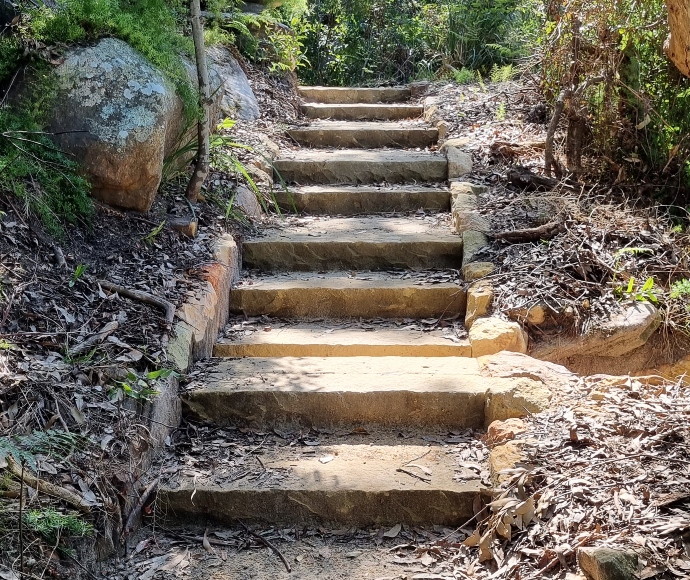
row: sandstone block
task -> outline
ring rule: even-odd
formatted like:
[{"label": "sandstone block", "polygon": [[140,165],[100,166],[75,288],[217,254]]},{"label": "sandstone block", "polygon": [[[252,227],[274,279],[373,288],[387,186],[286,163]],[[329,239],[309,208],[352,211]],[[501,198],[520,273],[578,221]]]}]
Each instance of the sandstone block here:
[{"label": "sandstone block", "polygon": [[489,425],[486,437],[486,444],[490,447],[512,440],[518,435],[527,431],[527,427],[523,420],[519,418],[510,418],[502,421],[498,420],[494,421]]},{"label": "sandstone block", "polygon": [[502,472],[506,470],[514,469],[523,460],[523,456],[520,446],[514,442],[509,442],[492,449],[489,454],[489,466],[491,478],[493,485],[498,486],[508,479],[511,475]]},{"label": "sandstone block", "polygon": [[600,547],[586,547],[578,549],[577,554],[578,565],[590,580],[633,580],[637,579],[638,560],[637,553],[630,551]]},{"label": "sandstone block", "polygon": [[527,335],[520,325],[514,322],[509,322],[496,317],[478,318],[469,330],[469,337],[472,347],[473,357],[494,354],[504,350],[523,353],[527,352],[528,339]]},{"label": "sandstone block", "polygon": [[468,330],[477,319],[487,314],[491,305],[494,293],[492,288],[487,284],[483,285],[475,285],[468,290],[467,299],[467,308],[465,320],[465,325]]},{"label": "sandstone block", "polygon": [[462,268],[462,274],[465,281],[471,281],[483,278],[491,274],[495,268],[492,262],[472,262],[474,263],[464,264]]},{"label": "sandstone block", "polygon": [[449,128],[448,124],[444,121],[441,120],[436,123],[436,128],[438,132],[438,139],[441,140],[445,139],[446,135],[448,134]]},{"label": "sandstone block", "polygon": [[578,383],[578,376],[563,366],[533,358],[523,353],[502,351],[496,354],[480,357],[478,361],[482,374],[488,377],[497,378],[516,378],[521,377],[530,378],[543,383],[551,389],[566,389]]},{"label": "sandstone block", "polygon": [[507,312],[508,317],[519,322],[526,322],[533,325],[538,326],[542,324],[546,321],[548,307],[545,304],[539,303],[527,308],[519,308],[513,309]]},{"label": "sandstone block", "polygon": [[469,229],[462,232],[463,244],[463,264],[468,264],[471,262],[475,261],[475,258],[480,251],[488,245],[488,238],[483,231],[471,229]]},{"label": "sandstone block", "polygon": [[548,360],[561,360],[571,357],[579,356],[620,357],[645,344],[661,323],[661,317],[656,307],[649,303],[639,302],[614,316],[606,323],[582,336],[553,341],[548,344],[539,345],[535,348],[534,356]]},{"label": "sandstone block", "polygon": [[552,397],[551,390],[541,382],[531,379],[524,378],[512,380],[508,387],[492,387],[486,402],[485,418],[488,425],[497,420],[505,420],[510,418],[523,417],[529,414],[539,413],[547,409]]},{"label": "sandstone block", "polygon": [[468,151],[453,147],[448,147],[446,150],[446,155],[448,162],[448,178],[451,179],[456,178],[471,172],[472,171],[473,163],[472,154]]},{"label": "sandstone block", "polygon": [[410,96],[413,98],[417,98],[422,96],[426,94],[428,90],[430,85],[430,81],[416,81],[409,84]]},{"label": "sandstone block", "polygon": [[450,186],[451,196],[454,198],[456,194],[471,194],[478,195],[486,193],[489,191],[489,187],[485,185],[464,181],[454,180],[450,180]]}]

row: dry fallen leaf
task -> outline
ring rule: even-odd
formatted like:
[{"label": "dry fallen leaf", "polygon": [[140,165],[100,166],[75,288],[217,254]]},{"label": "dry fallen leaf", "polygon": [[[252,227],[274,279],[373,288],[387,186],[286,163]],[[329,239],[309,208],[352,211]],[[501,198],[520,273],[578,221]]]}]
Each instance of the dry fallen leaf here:
[{"label": "dry fallen leaf", "polygon": [[387,531],[383,533],[383,536],[389,538],[393,538],[397,537],[400,532],[402,528],[401,524],[397,524]]}]

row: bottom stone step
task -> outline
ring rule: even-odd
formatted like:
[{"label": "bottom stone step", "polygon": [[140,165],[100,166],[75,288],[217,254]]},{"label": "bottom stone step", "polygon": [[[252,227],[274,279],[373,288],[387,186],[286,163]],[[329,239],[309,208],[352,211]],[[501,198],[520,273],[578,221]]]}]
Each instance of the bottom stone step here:
[{"label": "bottom stone step", "polygon": [[479,477],[488,478],[488,468],[483,464],[475,472],[463,465],[462,455],[471,454],[476,465],[474,450],[479,444],[472,435],[448,438],[448,434],[402,436],[396,433],[311,434],[307,437],[260,435],[258,444],[242,444],[236,441],[242,434],[213,431],[213,444],[203,448],[192,466],[183,468],[158,490],[158,502],[171,519],[189,521],[209,520],[224,523],[241,521],[277,525],[287,524],[336,523],[343,526],[405,525],[462,525],[474,515],[473,508],[478,496],[490,492]]}]

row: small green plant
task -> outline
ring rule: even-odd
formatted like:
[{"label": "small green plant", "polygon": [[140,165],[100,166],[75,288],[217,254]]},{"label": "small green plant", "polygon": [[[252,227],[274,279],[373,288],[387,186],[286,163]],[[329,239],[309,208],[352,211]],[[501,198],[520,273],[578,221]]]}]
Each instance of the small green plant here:
[{"label": "small green plant", "polygon": [[505,102],[501,102],[498,107],[496,113],[496,119],[501,122],[505,120],[506,118],[506,106]]},{"label": "small green plant", "polygon": [[155,241],[156,237],[160,234],[164,227],[167,220],[163,220],[160,224],[150,231],[142,240],[146,243],[152,245]]},{"label": "small green plant", "polygon": [[637,282],[635,277],[631,276],[628,282],[627,286],[620,286],[614,290],[617,294],[623,298],[638,302],[650,302],[654,304],[658,304],[659,300],[655,292],[655,286],[653,277],[648,277],[641,287]]},{"label": "small green plant", "polygon": [[71,289],[76,283],[85,273],[88,266],[80,263],[74,271],[68,284]]},{"label": "small green plant", "polygon": [[125,398],[131,398],[138,401],[146,402],[150,402],[151,398],[161,393],[153,387],[157,380],[167,378],[171,376],[180,376],[174,370],[165,368],[149,372],[142,376],[137,375],[134,371],[129,371],[126,376],[126,380],[117,382],[118,387],[111,390],[109,394],[111,402],[116,402],[121,401]]},{"label": "small green plant", "polygon": [[486,93],[487,91],[482,75],[480,71],[476,71],[477,80],[482,92]]},{"label": "small green plant", "polygon": [[672,283],[669,296],[671,300],[676,300],[681,299],[690,300],[690,279],[682,279]]},{"label": "small green plant", "polygon": [[512,79],[514,74],[513,65],[509,64],[502,66],[497,65],[499,64],[494,64],[490,71],[490,75],[491,81],[495,83],[502,82],[506,82]]},{"label": "small green plant", "polygon": [[453,71],[453,75],[455,82],[461,85],[473,83],[477,80],[477,75],[474,70],[468,69],[464,67],[458,70],[457,69]]},{"label": "small green plant", "polygon": [[23,514],[23,522],[28,529],[42,536],[46,541],[52,545],[57,544],[60,538],[69,537],[84,537],[89,536],[93,533],[94,529],[92,525],[86,522],[78,514],[62,513],[52,508],[38,510],[31,510]]}]

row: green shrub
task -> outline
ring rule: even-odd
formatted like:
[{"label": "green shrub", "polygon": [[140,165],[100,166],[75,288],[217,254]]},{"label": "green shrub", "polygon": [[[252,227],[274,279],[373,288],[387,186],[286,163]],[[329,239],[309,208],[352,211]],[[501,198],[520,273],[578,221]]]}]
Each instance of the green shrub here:
[{"label": "green shrub", "polygon": [[315,0],[297,20],[298,33],[304,36],[304,52],[310,65],[299,72],[303,82],[318,84],[372,84],[408,81],[417,78],[428,78],[447,68],[480,70],[486,75],[494,64],[506,65],[529,53],[539,34],[541,21],[536,0],[424,0],[417,2],[410,0]]},{"label": "green shrub", "polygon": [[453,75],[455,82],[462,85],[465,84],[469,84],[477,81],[477,76],[475,71],[463,67],[463,68],[454,70]]}]

